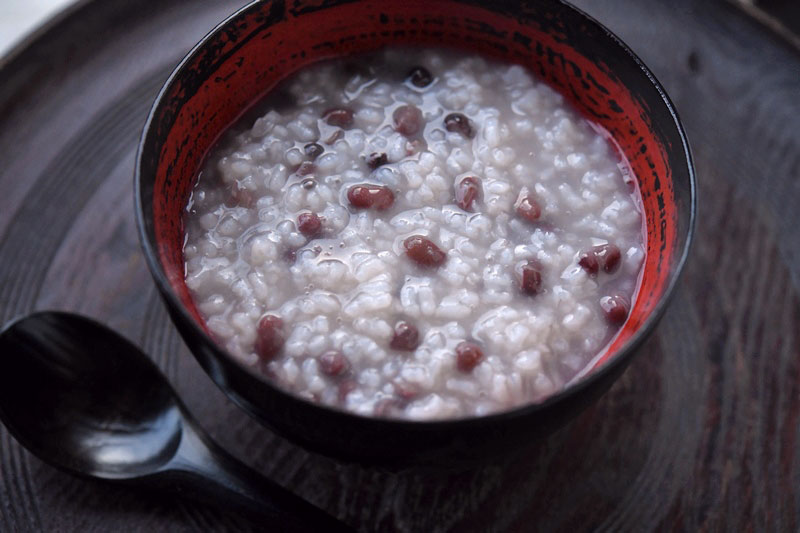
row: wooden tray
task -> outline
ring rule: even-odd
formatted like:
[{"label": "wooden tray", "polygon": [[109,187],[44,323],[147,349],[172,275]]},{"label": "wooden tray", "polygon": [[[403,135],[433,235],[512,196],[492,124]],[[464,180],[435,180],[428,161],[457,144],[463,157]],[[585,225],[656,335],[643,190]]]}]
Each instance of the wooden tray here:
[{"label": "wooden tray", "polygon": [[[86,0],[64,13],[0,63],[0,322],[38,308],[74,309],[110,324],[150,352],[202,423],[223,446],[287,487],[363,531],[608,530],[797,530],[800,524],[800,246],[800,56],[796,50],[725,2],[610,0],[576,2],[620,35],[656,73],[680,111],[693,147],[699,179],[700,205],[697,236],[688,267],[668,313],[629,370],[598,404],[543,444],[533,445],[508,467],[491,466],[456,474],[421,472],[388,473],[342,464],[306,453],[257,425],[223,397],[186,350],[165,314],[140,253],[132,209],[132,172],[136,143],[150,104],[167,74],[192,44],[238,6],[237,2],[163,0],[144,7],[140,0]],[[73,478],[39,462],[0,428],[0,531],[163,531],[261,530],[265,525],[189,503]]]}]

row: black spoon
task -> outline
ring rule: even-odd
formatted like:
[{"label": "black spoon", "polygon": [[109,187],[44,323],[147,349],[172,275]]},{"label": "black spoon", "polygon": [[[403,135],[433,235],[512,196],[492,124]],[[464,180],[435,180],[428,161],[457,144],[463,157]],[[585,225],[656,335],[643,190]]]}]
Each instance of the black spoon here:
[{"label": "black spoon", "polygon": [[136,346],[101,324],[77,315],[59,312],[39,312],[13,322],[0,331],[0,419],[19,442],[42,460],[65,471],[82,476],[144,486],[156,490],[170,490],[216,504],[223,509],[257,513],[282,530],[313,531],[351,531],[347,526],[236,460],[211,441],[190,415],[162,373]]}]

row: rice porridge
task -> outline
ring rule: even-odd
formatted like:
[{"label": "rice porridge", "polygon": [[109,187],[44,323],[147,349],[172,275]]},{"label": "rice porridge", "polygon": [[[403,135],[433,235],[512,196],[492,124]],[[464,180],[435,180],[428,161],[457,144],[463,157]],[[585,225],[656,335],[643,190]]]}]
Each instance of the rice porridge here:
[{"label": "rice porridge", "polygon": [[186,212],[186,283],[213,336],[228,352],[286,390],[308,399],[364,415],[414,419],[437,419],[481,415],[540,400],[562,389],[600,354],[627,318],[644,256],[643,220],[636,183],[606,137],[526,69],[476,56],[434,49],[390,49],[374,54],[315,64],[284,82],[260,105],[261,117],[246,116],[216,146],[201,171]]}]

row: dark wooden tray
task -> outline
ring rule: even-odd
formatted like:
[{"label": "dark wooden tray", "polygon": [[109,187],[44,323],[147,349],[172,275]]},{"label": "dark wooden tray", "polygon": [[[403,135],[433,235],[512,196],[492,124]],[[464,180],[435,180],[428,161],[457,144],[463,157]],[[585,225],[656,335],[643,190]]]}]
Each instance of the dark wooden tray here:
[{"label": "dark wooden tray", "polygon": [[[542,444],[533,445],[508,467],[492,466],[455,474],[422,472],[386,473],[335,462],[309,454],[258,426],[224,397],[189,355],[165,314],[140,253],[132,209],[132,172],[136,141],[156,91],[185,51],[236,6],[238,2],[164,0],[144,6],[140,0],[86,0],[54,21],[0,63],[0,322],[39,308],[72,309],[97,318],[127,335],[155,357],[201,422],[221,444],[269,476],[363,531],[758,530],[790,531],[800,528],[800,218],[800,62],[799,52],[727,3],[715,1],[582,0],[578,3],[620,35],[639,54],[665,86],[684,120],[696,159],[700,197],[697,238],[682,283],[664,319],[625,375],[597,405]],[[39,462],[0,428],[0,531],[190,531],[261,530],[265,525],[181,501],[72,478]]]}]

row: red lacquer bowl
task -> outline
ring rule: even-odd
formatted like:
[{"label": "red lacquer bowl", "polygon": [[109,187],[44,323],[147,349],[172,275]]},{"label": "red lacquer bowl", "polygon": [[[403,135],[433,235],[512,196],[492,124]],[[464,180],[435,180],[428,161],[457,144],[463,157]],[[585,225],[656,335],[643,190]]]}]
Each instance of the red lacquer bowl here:
[{"label": "red lacquer bowl", "polygon": [[[136,173],[137,220],[147,261],[173,320],[199,362],[226,393],[257,419],[311,450],[359,462],[388,465],[460,463],[478,461],[525,444],[559,426],[601,395],[617,378],[663,312],[685,260],[693,231],[695,208],[695,183],[689,147],[673,106],[652,74],[620,40],[591,18],[559,0],[480,2],[476,0],[406,0],[402,2],[335,0],[276,1],[256,2],[237,12],[204,38],[179,65],[159,94],[148,119],[139,149]],[[526,66],[562,94],[587,117],[611,134],[638,178],[646,215],[647,251],[639,293],[629,317],[616,339],[585,376],[545,401],[490,416],[431,422],[412,422],[359,416],[306,401],[287,393],[240,365],[213,341],[188,293],[184,280],[182,214],[204,156],[222,132],[278,81],[307,64],[325,58],[367,51],[392,44],[446,46],[478,52]]]}]

